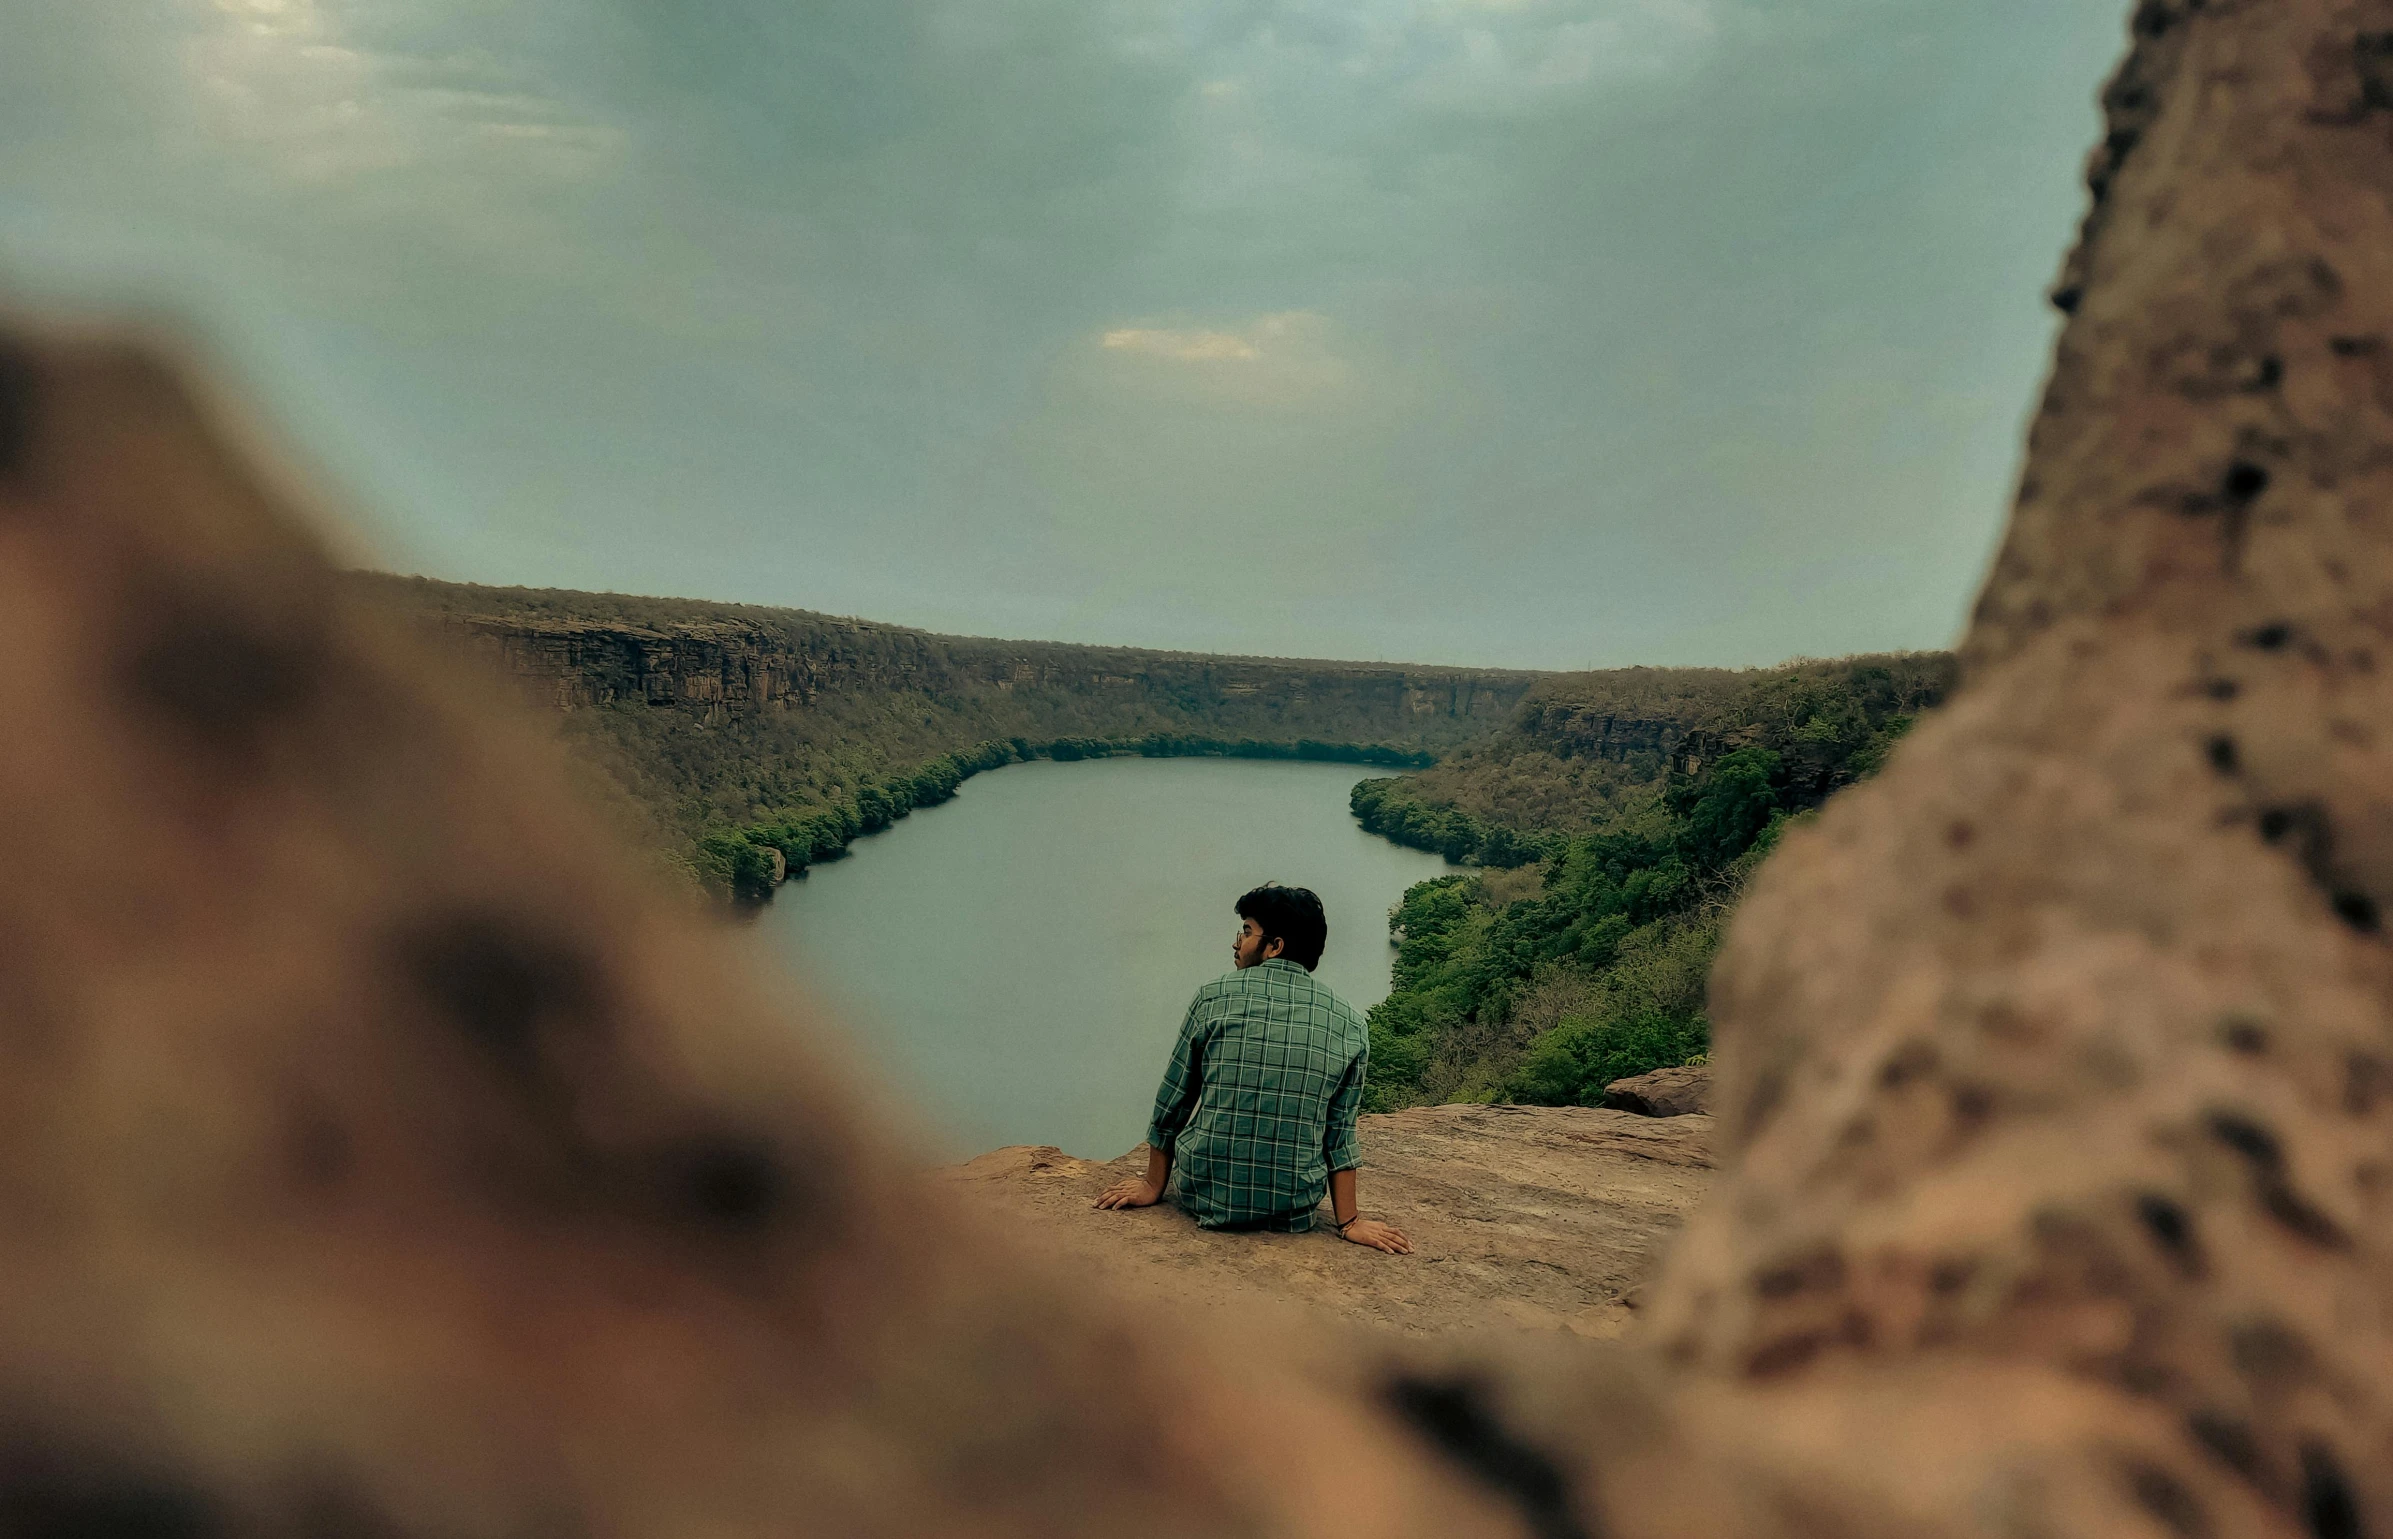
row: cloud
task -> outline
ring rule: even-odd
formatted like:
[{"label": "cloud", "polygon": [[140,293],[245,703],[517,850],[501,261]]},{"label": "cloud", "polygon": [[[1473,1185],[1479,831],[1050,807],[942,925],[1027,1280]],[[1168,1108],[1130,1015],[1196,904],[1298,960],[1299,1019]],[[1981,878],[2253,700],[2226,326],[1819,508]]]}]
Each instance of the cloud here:
[{"label": "cloud", "polygon": [[1422,25],[1437,41],[1414,71],[1408,88],[1413,99],[1432,110],[1497,115],[1547,110],[1614,79],[1685,70],[1701,62],[1718,35],[1718,22],[1710,0],[1462,0],[1432,6]]},{"label": "cloud", "polygon": [[[406,172],[422,179],[412,211],[429,218],[465,191],[491,193],[513,180],[585,179],[601,173],[622,139],[619,131],[486,55],[454,49],[412,47],[389,35],[389,5],[371,0],[218,0],[188,11],[181,53],[199,143],[251,171],[335,193]],[[364,205],[388,209],[388,195]]]},{"label": "cloud", "polygon": [[1187,363],[1256,363],[1309,358],[1317,362],[1327,357],[1331,324],[1326,316],[1310,311],[1298,310],[1259,315],[1242,327],[1228,330],[1156,327],[1120,327],[1102,331],[1099,341],[1102,348]]},{"label": "cloud", "polygon": [[1314,311],[1296,310],[1263,314],[1234,327],[1140,325],[1111,327],[1096,334],[1097,356],[1087,378],[1097,395],[1159,400],[1226,410],[1261,407],[1280,412],[1337,407],[1356,385],[1356,369],[1341,347],[1340,331],[1328,317]]},{"label": "cloud", "polygon": [[1216,331],[1121,328],[1102,333],[1101,344],[1106,349],[1146,354],[1181,362],[1206,363],[1255,361],[1262,357],[1261,350],[1251,341],[1234,333]]},{"label": "cloud", "polygon": [[1342,110],[1362,109],[1371,123],[1384,122],[1391,108],[1481,112],[1528,110],[1612,78],[1698,64],[1720,33],[1719,7],[1734,0],[1374,0],[1285,0],[1226,9],[1205,0],[1180,0],[1177,25],[1164,31],[1201,56],[1238,64],[1217,77],[1280,90],[1289,106],[1336,97]]}]

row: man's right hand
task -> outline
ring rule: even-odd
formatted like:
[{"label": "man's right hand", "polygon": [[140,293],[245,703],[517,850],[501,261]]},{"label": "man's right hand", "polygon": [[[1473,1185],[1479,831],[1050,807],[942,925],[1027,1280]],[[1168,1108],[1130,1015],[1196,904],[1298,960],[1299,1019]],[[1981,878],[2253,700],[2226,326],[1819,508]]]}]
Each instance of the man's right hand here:
[{"label": "man's right hand", "polygon": [[1410,1254],[1413,1249],[1408,1238],[1402,1231],[1380,1221],[1358,1217],[1340,1232],[1345,1240],[1393,1254]]},{"label": "man's right hand", "polygon": [[1161,1188],[1145,1179],[1127,1178],[1106,1189],[1096,1200],[1095,1207],[1099,1209],[1122,1209],[1150,1206],[1158,1202],[1162,1196]]}]

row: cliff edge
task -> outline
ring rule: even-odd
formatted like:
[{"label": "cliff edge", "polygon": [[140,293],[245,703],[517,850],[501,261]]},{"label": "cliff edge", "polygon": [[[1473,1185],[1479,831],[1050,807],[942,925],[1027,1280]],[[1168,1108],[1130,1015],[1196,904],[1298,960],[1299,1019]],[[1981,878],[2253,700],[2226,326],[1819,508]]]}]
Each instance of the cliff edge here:
[{"label": "cliff edge", "polygon": [[1620,1334],[1634,1317],[1636,1292],[1712,1176],[1712,1118],[1704,1114],[1654,1118],[1613,1110],[1448,1104],[1361,1118],[1363,1210],[1404,1228],[1417,1246],[1412,1256],[1389,1256],[1344,1242],[1325,1229],[1303,1236],[1204,1232],[1171,1203],[1127,1213],[1097,1212],[1091,1204],[1105,1185],[1144,1170],[1144,1145],[1106,1164],[1073,1157],[1051,1147],[1010,1146],[944,1172],[978,1209],[1025,1233],[1034,1248],[1093,1271],[1133,1297],[1182,1305],[1296,1304],[1356,1325],[1423,1335],[1510,1325],[1606,1339]]}]

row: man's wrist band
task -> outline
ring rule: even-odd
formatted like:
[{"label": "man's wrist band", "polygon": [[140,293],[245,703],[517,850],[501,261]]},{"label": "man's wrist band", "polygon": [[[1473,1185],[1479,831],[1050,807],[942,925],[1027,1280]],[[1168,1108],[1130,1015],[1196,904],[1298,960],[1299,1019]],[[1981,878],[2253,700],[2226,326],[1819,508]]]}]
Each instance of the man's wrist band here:
[{"label": "man's wrist band", "polygon": [[1353,1223],[1359,1221],[1362,1215],[1359,1213],[1342,1222],[1334,1222],[1333,1226],[1341,1233]]}]

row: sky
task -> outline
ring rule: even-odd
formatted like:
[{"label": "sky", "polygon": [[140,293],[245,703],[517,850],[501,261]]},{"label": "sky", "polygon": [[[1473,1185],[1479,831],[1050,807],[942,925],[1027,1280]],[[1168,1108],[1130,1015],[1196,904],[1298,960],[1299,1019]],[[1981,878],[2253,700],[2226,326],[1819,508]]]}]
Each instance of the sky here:
[{"label": "sky", "polygon": [[2124,0],[396,0],[0,0],[0,290],[17,302],[162,320],[285,448],[378,564],[453,579],[775,603],[962,633],[1248,653],[1531,667],[1732,665],[1952,642],[1998,535],[2056,322],[2043,297],[2085,204],[2078,171],[2099,130],[2094,96],[2124,42]]}]

